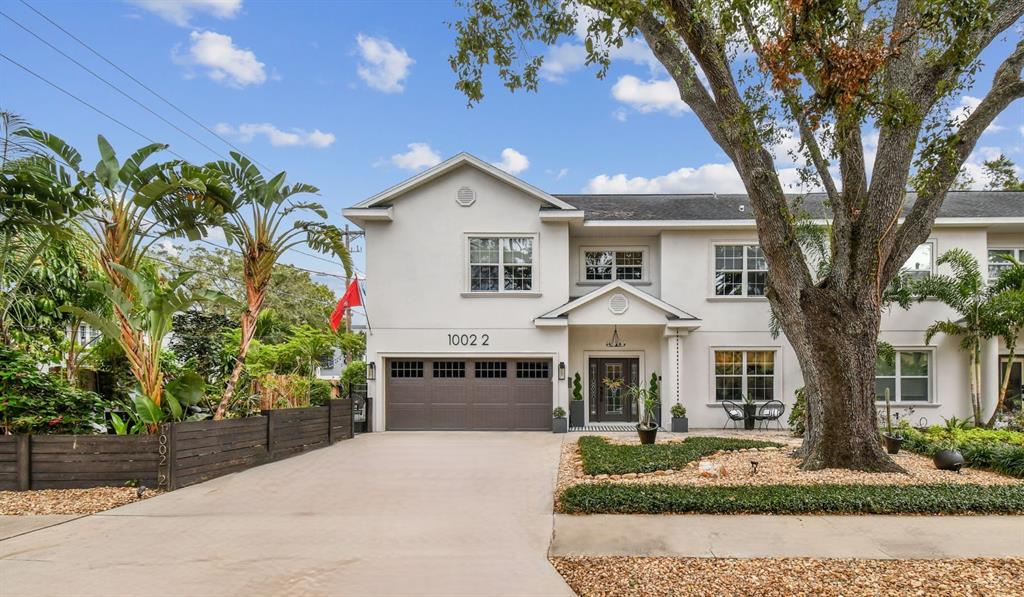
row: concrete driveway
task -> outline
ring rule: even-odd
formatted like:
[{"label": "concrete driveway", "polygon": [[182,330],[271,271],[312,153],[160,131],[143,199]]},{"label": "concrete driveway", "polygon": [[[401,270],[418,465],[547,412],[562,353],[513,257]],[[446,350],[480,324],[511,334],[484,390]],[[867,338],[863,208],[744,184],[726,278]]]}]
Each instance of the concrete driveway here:
[{"label": "concrete driveway", "polygon": [[393,433],[367,435],[324,449],[0,542],[0,595],[573,595],[546,559],[552,531],[551,504],[562,436],[545,433]]}]

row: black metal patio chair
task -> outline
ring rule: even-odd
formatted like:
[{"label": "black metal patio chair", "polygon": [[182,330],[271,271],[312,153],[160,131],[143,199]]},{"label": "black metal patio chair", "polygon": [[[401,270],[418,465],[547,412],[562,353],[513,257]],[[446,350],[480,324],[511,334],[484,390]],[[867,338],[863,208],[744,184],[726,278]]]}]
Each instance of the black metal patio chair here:
[{"label": "black metal patio chair", "polygon": [[744,422],[745,416],[744,411],[742,407],[736,403],[731,401],[723,401],[723,408],[728,418],[722,429],[725,429],[731,421],[736,429],[738,423]]},{"label": "black metal patio chair", "polygon": [[779,429],[782,429],[780,420],[785,410],[785,404],[777,400],[773,400],[762,404],[754,418],[757,423],[759,428],[767,428],[771,421],[775,421]]}]

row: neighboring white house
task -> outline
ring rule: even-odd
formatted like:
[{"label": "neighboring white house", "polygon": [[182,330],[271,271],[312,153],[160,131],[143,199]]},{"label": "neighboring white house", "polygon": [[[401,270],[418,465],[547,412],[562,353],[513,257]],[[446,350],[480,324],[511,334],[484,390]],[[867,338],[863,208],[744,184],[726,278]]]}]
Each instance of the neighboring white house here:
[{"label": "neighboring white house", "polygon": [[[568,408],[572,375],[581,374],[588,423],[634,421],[638,413],[621,392],[601,382],[607,378],[646,384],[653,373],[661,376],[662,421],[676,401],[686,407],[692,427],[722,427],[726,420],[721,401],[750,396],[759,401],[777,399],[792,407],[794,392],[803,384],[796,356],[783,336],[775,340],[769,332],[769,304],[764,295],[766,269],[749,204],[744,195],[550,195],[468,154],[461,154],[342,212],[366,231],[366,303],[372,323],[366,350],[376,430],[455,429],[550,429],[553,406]],[[878,388],[888,388],[903,412],[914,406],[913,423],[969,414],[967,363],[956,339],[940,336],[925,346],[922,331],[933,321],[955,315],[938,302],[928,301],[905,311],[895,306],[884,316],[882,338],[901,351],[894,368],[879,371]],[[1002,253],[1024,257],[1024,192],[951,192],[928,240],[907,264],[911,276],[933,272],[938,255],[953,247],[964,247],[995,273]],[[982,390],[989,409],[994,404],[1002,347],[994,339],[984,346]],[[803,205],[813,214],[822,215],[821,196],[809,195]]]}]

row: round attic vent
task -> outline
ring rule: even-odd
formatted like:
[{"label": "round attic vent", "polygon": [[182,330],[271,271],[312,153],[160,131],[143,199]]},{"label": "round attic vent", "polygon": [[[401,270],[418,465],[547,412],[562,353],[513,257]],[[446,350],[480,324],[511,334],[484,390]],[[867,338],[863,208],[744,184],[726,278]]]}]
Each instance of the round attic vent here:
[{"label": "round attic vent", "polygon": [[629,307],[629,302],[627,298],[624,294],[618,293],[609,298],[609,309],[612,313],[617,315],[625,313]]},{"label": "round attic vent", "polygon": [[476,200],[476,194],[474,190],[468,187],[464,186],[458,189],[456,199],[457,203],[462,206],[465,207],[471,206]]}]

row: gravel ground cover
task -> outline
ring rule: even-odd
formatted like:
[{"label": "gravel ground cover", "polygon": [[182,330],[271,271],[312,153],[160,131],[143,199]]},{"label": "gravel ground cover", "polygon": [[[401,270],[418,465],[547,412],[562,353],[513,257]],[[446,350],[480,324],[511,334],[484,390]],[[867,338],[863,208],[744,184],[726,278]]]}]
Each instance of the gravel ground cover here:
[{"label": "gravel ground cover", "polygon": [[[39,515],[92,514],[127,504],[139,500],[136,487],[101,487],[97,488],[79,489],[15,491],[0,491],[0,515]],[[161,492],[147,489],[142,499],[153,497]]]},{"label": "gravel ground cover", "polygon": [[[886,485],[956,484],[973,485],[1011,485],[1024,483],[1020,480],[993,472],[967,468],[958,473],[936,470],[930,458],[904,451],[892,457],[908,474],[892,473],[867,473],[835,469],[816,471],[803,471],[798,467],[799,461],[791,456],[792,451],[798,447],[800,439],[752,436],[752,439],[767,439],[784,444],[783,448],[744,449],[716,453],[693,461],[679,469],[664,469],[646,473],[588,475],[584,472],[582,459],[577,442],[570,440],[563,443],[556,496],[568,487],[584,483],[665,483],[703,486],[855,484]],[[700,476],[697,463],[703,460],[716,464],[724,469],[725,475],[717,478]],[[638,443],[634,438],[608,438],[611,443],[625,444]],[[757,473],[752,473],[751,461],[757,461]]]},{"label": "gravel ground cover", "polygon": [[769,559],[725,559],[626,557],[564,557],[551,559],[552,563],[573,590],[583,597],[641,596],[645,597],[728,596],[782,597],[820,595],[825,596],[984,596],[988,597],[1017,596],[1024,594],[1024,559],[916,560],[864,560],[791,558]]}]

